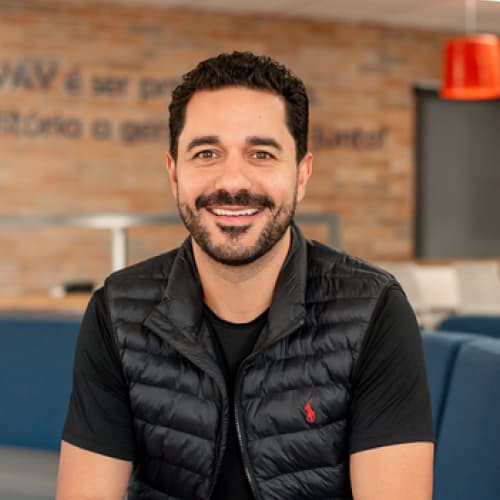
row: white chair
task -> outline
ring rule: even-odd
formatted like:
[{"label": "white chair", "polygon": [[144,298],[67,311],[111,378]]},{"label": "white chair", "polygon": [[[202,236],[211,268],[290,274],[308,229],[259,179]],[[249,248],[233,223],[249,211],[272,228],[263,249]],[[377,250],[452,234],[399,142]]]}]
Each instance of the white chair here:
[{"label": "white chair", "polygon": [[452,265],[455,268],[458,280],[459,299],[458,310],[459,314],[500,314],[500,269],[498,263],[493,261],[478,261],[474,262],[456,262]]},{"label": "white chair", "polygon": [[459,304],[458,283],[456,272],[452,266],[446,265],[419,265],[417,268],[417,274],[416,279],[422,301],[423,316],[422,321],[423,327],[427,330],[433,330],[439,322],[451,314],[456,313]]}]

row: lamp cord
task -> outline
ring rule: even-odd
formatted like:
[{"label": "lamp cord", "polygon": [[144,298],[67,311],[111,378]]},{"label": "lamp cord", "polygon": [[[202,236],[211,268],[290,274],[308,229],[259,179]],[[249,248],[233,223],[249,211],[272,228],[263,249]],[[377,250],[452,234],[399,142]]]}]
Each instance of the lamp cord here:
[{"label": "lamp cord", "polygon": [[476,23],[477,19],[476,10],[476,0],[465,0],[465,16],[466,34],[474,34],[476,31]]}]

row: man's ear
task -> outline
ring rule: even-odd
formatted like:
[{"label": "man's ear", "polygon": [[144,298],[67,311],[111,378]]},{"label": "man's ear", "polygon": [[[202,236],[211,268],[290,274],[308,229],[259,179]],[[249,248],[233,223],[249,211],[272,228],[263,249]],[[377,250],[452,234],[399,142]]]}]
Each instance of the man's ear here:
[{"label": "man's ear", "polygon": [[303,199],[305,195],[306,187],[308,181],[312,173],[313,155],[308,151],[298,165],[297,184],[297,201],[299,202]]},{"label": "man's ear", "polygon": [[172,192],[175,200],[177,197],[177,174],[175,161],[171,155],[170,151],[166,151],[165,157],[166,159],[166,166],[170,181]]}]

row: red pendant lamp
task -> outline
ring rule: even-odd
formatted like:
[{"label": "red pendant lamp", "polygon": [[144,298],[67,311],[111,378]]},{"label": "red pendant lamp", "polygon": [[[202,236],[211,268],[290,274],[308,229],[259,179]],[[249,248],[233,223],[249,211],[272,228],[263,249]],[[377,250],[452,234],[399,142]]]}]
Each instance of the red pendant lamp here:
[{"label": "red pendant lamp", "polygon": [[[445,45],[443,71],[443,85],[440,93],[441,97],[448,99],[468,100],[489,99],[500,99],[500,40],[496,35],[472,34],[465,36],[449,39]],[[475,0],[467,0],[467,31],[471,31],[471,26],[475,20]]]}]

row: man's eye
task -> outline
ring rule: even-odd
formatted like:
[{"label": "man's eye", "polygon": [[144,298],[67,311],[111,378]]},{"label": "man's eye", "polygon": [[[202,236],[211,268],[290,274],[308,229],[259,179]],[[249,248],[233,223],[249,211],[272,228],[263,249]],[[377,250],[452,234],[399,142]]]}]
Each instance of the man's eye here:
[{"label": "man's eye", "polygon": [[261,160],[270,159],[273,157],[269,152],[265,151],[256,151],[253,156],[257,159]]},{"label": "man's eye", "polygon": [[214,152],[210,150],[205,150],[198,152],[195,156],[196,158],[205,159],[213,159],[215,156]]}]

